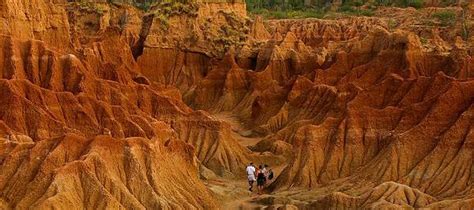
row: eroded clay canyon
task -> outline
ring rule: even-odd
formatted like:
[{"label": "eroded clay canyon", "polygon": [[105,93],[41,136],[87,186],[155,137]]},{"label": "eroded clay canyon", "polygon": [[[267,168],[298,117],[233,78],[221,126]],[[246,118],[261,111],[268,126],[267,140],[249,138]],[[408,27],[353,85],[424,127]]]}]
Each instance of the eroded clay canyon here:
[{"label": "eroded clay canyon", "polygon": [[[329,19],[292,19],[270,20],[248,14],[244,1],[200,1],[189,3],[172,2],[155,4],[147,12],[133,6],[129,2],[45,0],[0,0],[0,209],[358,209],[396,209],[401,208],[474,209],[474,42],[473,5],[443,7],[431,6],[417,10],[410,8],[379,8],[373,17],[353,16]],[[277,172],[275,180],[267,187],[265,195],[256,196],[246,190],[245,166],[250,162],[271,164]],[[457,14],[455,24],[425,23],[432,13],[449,8]]]}]

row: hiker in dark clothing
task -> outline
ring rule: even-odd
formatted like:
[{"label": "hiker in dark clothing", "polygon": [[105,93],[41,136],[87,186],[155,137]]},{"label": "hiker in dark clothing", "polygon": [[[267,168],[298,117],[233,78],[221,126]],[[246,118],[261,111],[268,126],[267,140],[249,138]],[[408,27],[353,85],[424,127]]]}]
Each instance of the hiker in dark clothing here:
[{"label": "hiker in dark clothing", "polygon": [[257,181],[258,193],[261,194],[262,194],[263,190],[266,180],[265,171],[264,172],[263,167],[264,166],[260,165],[257,171]]},{"label": "hiker in dark clothing", "polygon": [[272,169],[269,169],[268,173],[267,180],[272,180],[274,176],[274,173]]}]

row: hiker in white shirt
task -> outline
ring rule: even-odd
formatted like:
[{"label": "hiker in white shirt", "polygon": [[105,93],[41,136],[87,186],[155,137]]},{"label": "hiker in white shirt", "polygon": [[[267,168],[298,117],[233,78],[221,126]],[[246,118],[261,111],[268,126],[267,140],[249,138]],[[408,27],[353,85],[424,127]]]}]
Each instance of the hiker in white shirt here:
[{"label": "hiker in white shirt", "polygon": [[247,167],[246,170],[248,178],[249,187],[249,191],[252,191],[253,185],[253,184],[256,180],[256,173],[255,175],[256,170],[253,164],[254,163],[250,163]]}]

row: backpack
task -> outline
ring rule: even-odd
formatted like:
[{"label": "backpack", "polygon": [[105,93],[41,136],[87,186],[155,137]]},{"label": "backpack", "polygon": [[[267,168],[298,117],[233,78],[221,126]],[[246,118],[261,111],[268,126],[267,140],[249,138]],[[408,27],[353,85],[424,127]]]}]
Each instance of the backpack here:
[{"label": "backpack", "polygon": [[265,174],[261,171],[263,170],[259,170],[258,175],[257,173],[257,178],[260,179],[265,179]]},{"label": "backpack", "polygon": [[268,179],[271,180],[273,179],[274,175],[273,171],[270,171],[269,176],[268,174]]}]

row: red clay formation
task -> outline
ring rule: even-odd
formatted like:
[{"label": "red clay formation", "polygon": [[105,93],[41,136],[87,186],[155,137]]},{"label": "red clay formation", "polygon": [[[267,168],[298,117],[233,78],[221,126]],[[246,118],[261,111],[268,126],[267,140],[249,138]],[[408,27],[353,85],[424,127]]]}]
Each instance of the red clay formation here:
[{"label": "red clay formation", "polygon": [[[396,209],[401,208],[474,209],[474,41],[473,6],[444,8],[404,9],[387,7],[378,9],[373,17],[342,17],[331,19],[264,20],[260,17],[249,17],[242,1],[199,1],[195,3],[163,3],[152,6],[147,13],[124,2],[75,3],[64,0],[0,0],[0,209],[280,209]],[[257,196],[247,191],[245,169],[249,162],[269,164],[276,171],[276,178],[267,186],[265,195]],[[425,24],[432,14],[447,9],[454,11],[458,19],[451,25],[435,22]]]}]

